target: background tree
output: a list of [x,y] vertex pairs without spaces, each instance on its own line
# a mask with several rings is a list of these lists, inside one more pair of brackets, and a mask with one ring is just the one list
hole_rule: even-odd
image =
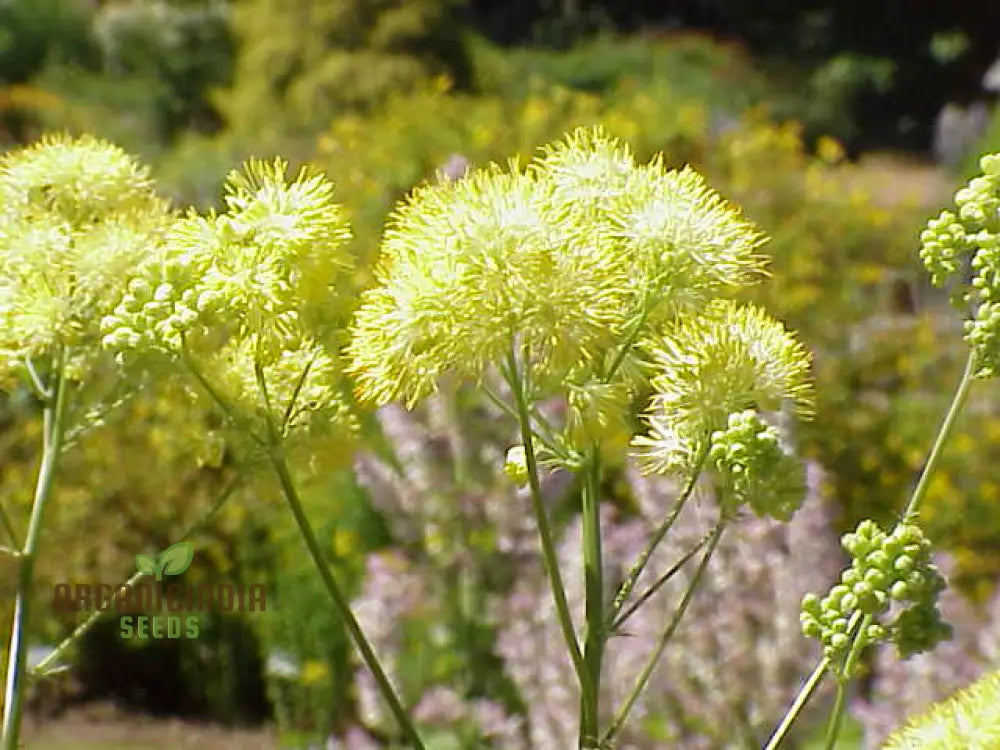
[[233,27],[240,44],[233,87],[219,96],[219,103],[232,129],[253,134],[257,140],[284,129],[293,133],[312,133],[326,125],[333,115],[345,109],[363,108],[384,98],[390,91],[408,88],[430,75],[447,74],[460,86],[468,82],[469,69],[463,43],[463,31],[455,14],[457,0],[246,0],[233,6]]

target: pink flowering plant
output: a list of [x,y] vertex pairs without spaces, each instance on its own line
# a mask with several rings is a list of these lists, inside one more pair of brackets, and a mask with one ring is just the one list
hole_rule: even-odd
[[[3,520],[20,573],[6,675],[2,750],[18,748],[26,665],[24,637],[42,513],[53,488],[65,427],[108,396],[87,387],[94,374],[112,372],[123,390],[166,381],[189,396],[189,407],[217,413],[218,431],[205,436],[203,461],[219,461],[220,444],[254,478],[269,477],[288,508],[335,611],[361,657],[372,693],[388,708],[404,747],[425,748],[421,726],[437,720],[512,742],[524,729],[487,701],[462,706],[461,697],[435,686],[416,706],[407,705],[391,672],[393,635],[370,594],[353,603],[333,572],[299,499],[298,478],[356,444],[360,407],[398,403],[409,410],[458,386],[472,387],[519,436],[495,467],[519,493],[544,566],[545,593],[572,678],[556,682],[574,708],[572,737],[557,737],[564,747],[626,747],[632,722],[662,692],[667,712],[685,702],[657,672],[687,667],[672,657],[686,615],[713,616],[697,603],[700,590],[725,591],[711,576],[713,558],[732,565],[731,531],[750,520],[762,535],[793,521],[810,486],[805,464],[794,450],[796,420],[810,418],[814,399],[808,351],[784,325],[739,295],[766,277],[765,235],[691,169],[667,169],[660,159],[638,164],[629,149],[597,129],[582,129],[545,148],[528,164],[493,165],[415,189],[388,220],[373,285],[348,319],[351,300],[342,292],[350,229],[327,178],[307,169],[290,176],[283,161],[252,161],[228,178],[222,213],[175,213],[155,197],[144,171],[118,150],[91,139],[50,139],[0,163],[0,349],[4,376],[30,382],[45,414],[41,468],[27,536],[21,541],[5,510]],[[837,747],[849,689],[867,648],[892,642],[902,660],[931,649],[951,633],[937,606],[945,584],[920,525],[919,509],[955,421],[974,383],[994,377],[1000,360],[1000,155],[982,160],[983,171],[922,234],[921,256],[936,284],[951,283],[967,319],[968,364],[915,490],[896,523],[886,529],[867,519],[841,540],[850,562],[826,593],[804,595],[800,613],[801,632],[820,644],[817,664],[766,742],[777,749],[825,678],[835,690],[824,746]],[[637,470],[667,489],[643,504],[648,525],[620,523],[602,503],[602,485],[610,476]],[[561,476],[571,476],[580,510],[565,536],[552,516],[545,489]],[[968,747],[963,731],[987,732],[970,707],[967,720],[943,726],[948,710],[930,714],[923,731],[950,731],[948,747]],[[744,695],[723,707],[746,720],[738,742],[754,743]],[[986,705],[996,680],[954,700]],[[634,628],[644,633],[626,658],[612,648]],[[531,586],[510,595],[512,617],[519,601],[542,606]],[[690,521],[691,498],[709,497],[709,517]],[[501,635],[500,648],[516,661],[518,649]],[[445,496],[429,486],[428,509]],[[460,559],[440,543],[442,559]]]

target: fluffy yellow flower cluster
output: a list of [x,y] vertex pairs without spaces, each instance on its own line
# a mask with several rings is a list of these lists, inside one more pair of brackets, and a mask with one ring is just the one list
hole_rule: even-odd
[[155,193],[146,169],[117,147],[90,137],[48,136],[32,146],[7,153],[0,161],[0,357],[9,369],[29,358],[39,363],[63,346],[74,350],[71,368],[81,372],[87,367],[81,359],[95,353],[100,320],[109,309],[109,301],[117,297],[130,271],[157,242],[170,218],[165,204]]
[[603,368],[605,355],[623,342],[632,326],[696,306],[718,294],[746,284],[761,273],[763,260],[755,251],[763,239],[753,226],[718,198],[692,170],[667,171],[660,162],[636,166],[630,152],[598,130],[580,130],[546,150],[525,169],[513,163],[507,171],[493,165],[462,180],[418,189],[393,217],[382,248],[377,287],[367,293],[357,318],[351,353],[362,396],[381,403],[400,397],[412,404],[434,388],[436,379],[447,371],[478,379],[489,365],[503,361],[513,348],[531,360],[537,386],[559,381],[582,364],[591,370]]
[[508,379],[515,376],[509,364],[516,361],[528,384],[528,399],[536,401],[555,395],[564,398],[568,411],[563,440],[571,448],[626,442],[633,431],[630,410],[633,398],[648,387],[651,368],[656,369],[653,436],[643,444],[656,469],[676,468],[669,440],[687,446],[725,426],[728,414],[751,407],[775,408],[784,397],[809,405],[808,356],[780,325],[759,311],[716,302],[763,277],[766,258],[757,252],[765,237],[689,168],[668,171],[659,159],[638,165],[629,150],[599,129],[583,129],[544,149],[527,167],[493,165],[460,179],[418,189],[394,214],[383,243],[376,287],[366,293],[358,313],[349,354],[361,397],[379,404],[401,397],[410,406],[435,389],[445,373],[480,381],[491,366],[498,366]]

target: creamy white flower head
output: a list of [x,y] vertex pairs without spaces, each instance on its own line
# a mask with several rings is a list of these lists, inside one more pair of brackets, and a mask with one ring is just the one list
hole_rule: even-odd
[[162,253],[143,264],[142,277],[129,289],[113,315],[104,320],[106,345],[118,349],[177,351],[183,339],[193,346],[202,339],[210,349],[217,344],[219,335],[256,339],[260,354],[276,358],[283,347],[297,347],[304,324],[321,325],[331,301],[331,287],[339,271],[351,264],[344,247],[350,233],[340,207],[334,202],[332,185],[323,177],[306,170],[289,179],[285,161],[264,162],[255,160],[229,175],[226,185],[227,212],[202,216],[193,213],[173,225]]
[[703,177],[688,167],[678,171],[664,171],[657,159],[652,164],[633,175],[629,185],[629,204],[611,218],[616,233],[627,247],[635,267],[635,276],[646,281],[645,287],[661,298],[656,308],[650,311],[650,318],[662,318],[680,309],[692,309],[706,300],[754,283],[763,276],[766,257],[756,251],[767,240],[758,230],[708,187]]
[[892,735],[884,746],[885,750],[915,750],[929,748],[945,750],[958,750],[968,748],[991,748],[1000,746],[1000,670],[985,675],[976,682],[943,701],[932,706],[925,713],[911,719],[907,724]]

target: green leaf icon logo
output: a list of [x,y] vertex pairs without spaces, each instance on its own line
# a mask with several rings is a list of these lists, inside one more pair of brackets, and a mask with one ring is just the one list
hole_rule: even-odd
[[147,555],[140,554],[135,556],[135,561],[138,572],[147,575],[154,575],[156,572],[157,564],[155,559]]
[[187,570],[193,559],[193,544],[189,542],[180,542],[171,546],[160,555],[159,562],[162,574],[169,575],[178,575]]
[[179,542],[168,548],[156,557],[140,554],[135,557],[136,568],[139,572],[146,575],[155,575],[156,581],[161,581],[164,575],[178,575],[187,570],[193,559],[193,544],[189,542]]

